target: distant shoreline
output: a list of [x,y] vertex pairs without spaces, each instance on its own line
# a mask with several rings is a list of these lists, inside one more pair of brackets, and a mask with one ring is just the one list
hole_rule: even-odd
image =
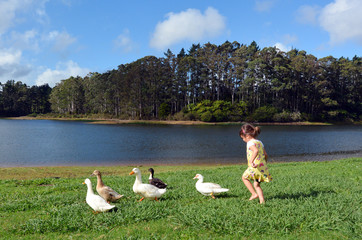
[[[149,124],[172,125],[240,125],[244,122],[213,122],[191,121],[186,121],[182,120],[178,121],[174,120],[127,120],[113,119],[91,118],[72,118],[66,117],[62,118],[46,117],[36,117],[23,116],[19,117],[8,117],[3,119],[26,120],[46,120],[69,121],[83,121],[92,124],[103,124],[107,125],[128,124]],[[277,126],[282,125],[280,126],[287,125],[285,126],[291,125],[298,126],[321,125],[333,125],[333,123],[313,122],[303,121],[305,122],[252,122],[253,124],[258,125],[273,125]],[[355,123],[349,123],[338,123],[340,124],[344,124],[361,125],[361,122]]]

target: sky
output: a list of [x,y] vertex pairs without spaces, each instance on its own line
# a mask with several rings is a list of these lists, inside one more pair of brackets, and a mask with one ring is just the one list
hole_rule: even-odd
[[177,55],[183,47],[188,52],[192,45],[210,43],[220,45],[227,41],[248,45],[254,40],[260,48],[275,46],[284,52],[294,49],[302,50],[319,58],[330,56],[337,58],[343,57],[351,59],[356,55],[362,57],[362,0],[186,0],[34,0],[0,0],[0,82],[4,83],[10,80],[20,81],[30,86],[48,84],[53,87],[62,80],[75,76],[84,77],[91,72],[103,73],[116,68],[120,65],[130,63],[146,56],[164,57],[164,53],[169,49]]

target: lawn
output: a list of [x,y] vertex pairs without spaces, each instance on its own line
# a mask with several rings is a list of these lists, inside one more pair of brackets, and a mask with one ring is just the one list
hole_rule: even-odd
[[[31,168],[0,168],[0,238],[5,239],[309,239],[359,239],[361,235],[361,174],[362,158],[319,162],[277,163],[269,164],[270,171],[273,176],[273,182],[262,184],[266,201],[266,205],[260,205],[257,200],[249,201],[249,193],[241,181],[241,175],[247,165],[189,166],[154,166],[155,176],[168,183],[169,188],[158,202],[146,200],[139,202],[140,197],[133,193],[132,188],[135,177],[127,175],[134,166],[91,167],[53,167]],[[96,168],[102,172],[104,183],[126,196],[116,203],[118,211],[97,214],[93,214],[92,209],[85,203],[86,187],[82,183]],[[215,182],[231,190],[215,199],[201,195],[196,190],[194,176],[200,172],[207,182]],[[144,182],[148,179],[147,166],[141,168]],[[91,177],[94,190],[96,179]]]

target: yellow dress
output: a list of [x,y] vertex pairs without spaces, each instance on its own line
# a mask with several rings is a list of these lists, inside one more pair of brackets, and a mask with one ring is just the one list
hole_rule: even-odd
[[[247,179],[256,181],[261,182],[269,182],[272,180],[272,176],[270,174],[267,166],[266,163],[263,143],[258,140],[254,139],[247,142],[247,152],[248,166],[247,170],[243,173],[243,177]],[[252,167],[251,159],[250,159],[252,155],[252,150],[249,149],[251,145],[255,145],[258,150],[258,153],[255,159],[254,163],[258,165],[256,168]]]

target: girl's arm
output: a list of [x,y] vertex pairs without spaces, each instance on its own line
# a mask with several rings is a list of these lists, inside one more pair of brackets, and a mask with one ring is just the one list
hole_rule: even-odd
[[255,159],[258,154],[258,150],[255,145],[251,145],[249,148],[252,152],[251,159],[250,159],[252,167],[254,168],[257,167],[257,164],[254,163]]
[[266,151],[265,150],[264,148],[265,161],[267,162],[268,156]]

